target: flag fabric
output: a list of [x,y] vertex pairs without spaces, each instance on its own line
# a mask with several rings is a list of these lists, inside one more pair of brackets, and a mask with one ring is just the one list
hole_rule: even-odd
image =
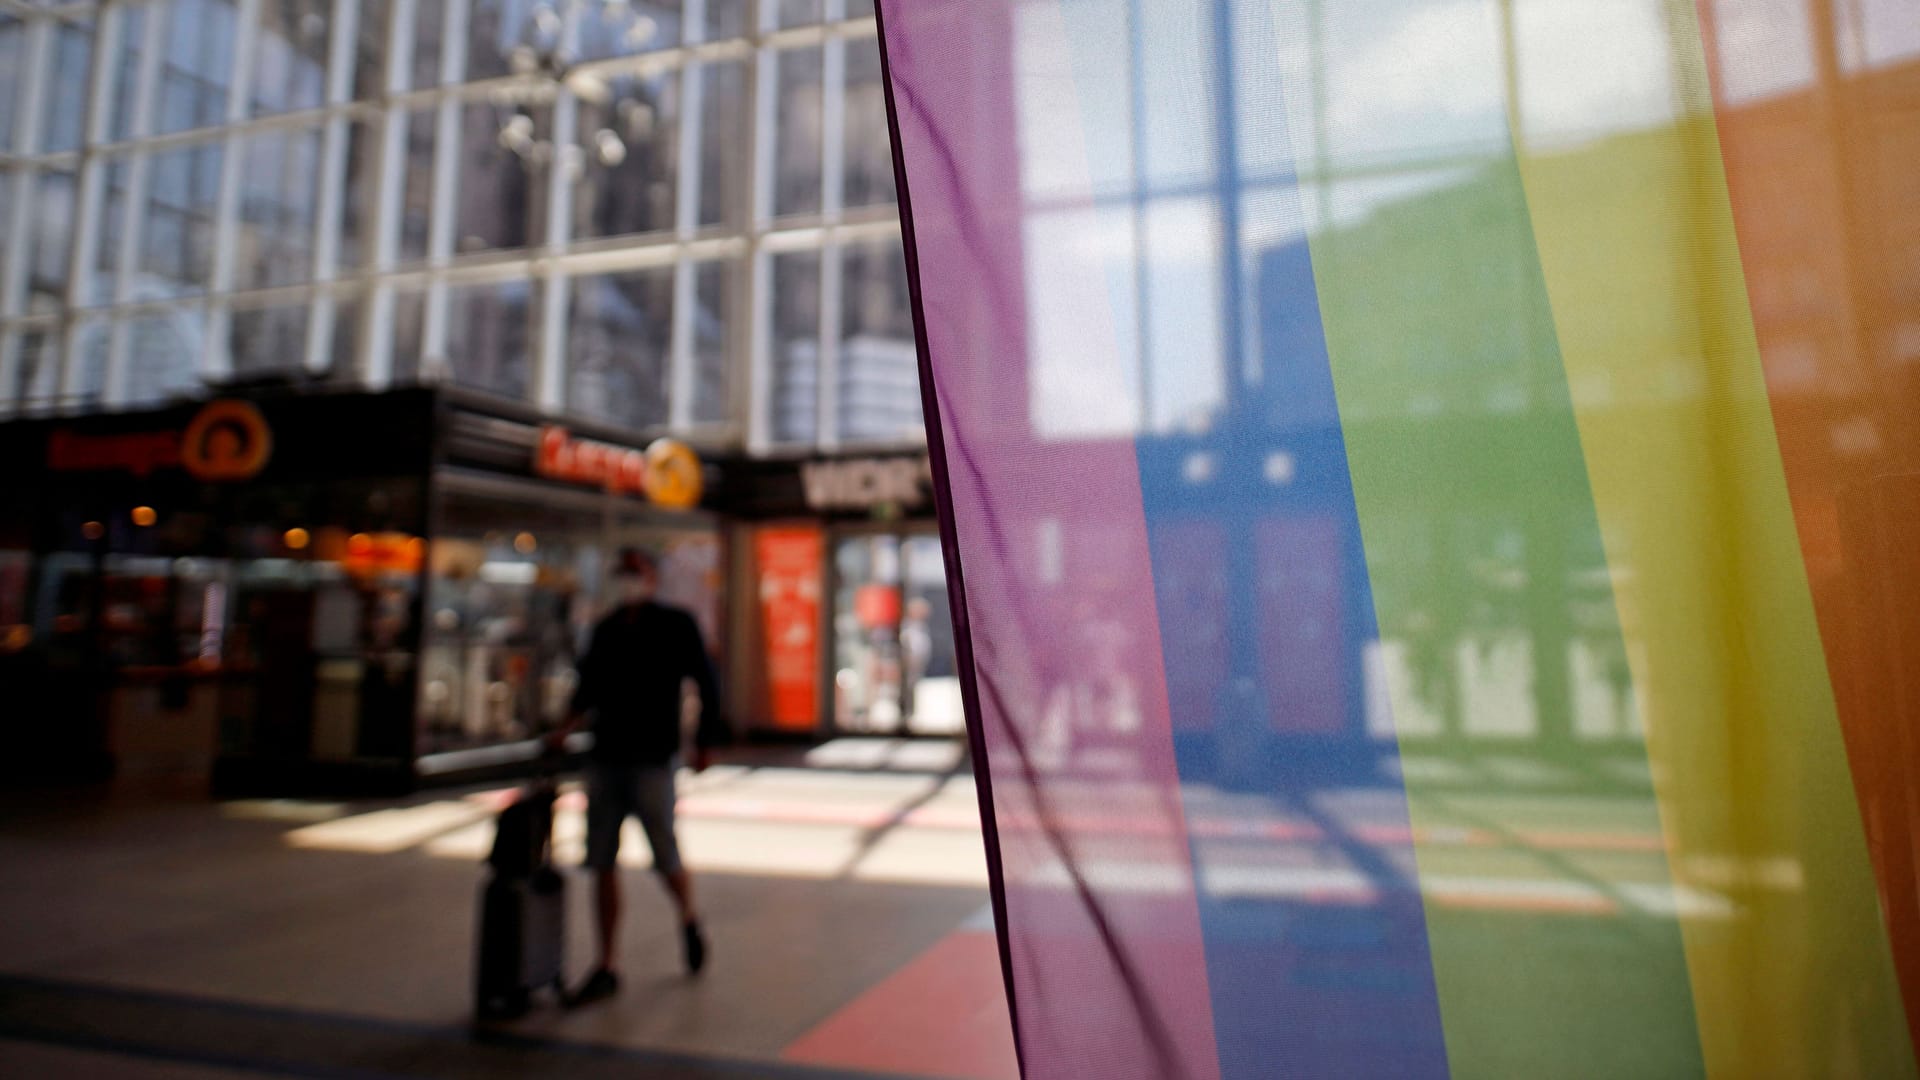
[[928,422],[1008,994],[1028,1077],[1915,1075],[1912,1002],[1920,1000],[1920,895],[1914,859],[1920,683],[1920,13],[1903,0],[881,0],[879,13]]

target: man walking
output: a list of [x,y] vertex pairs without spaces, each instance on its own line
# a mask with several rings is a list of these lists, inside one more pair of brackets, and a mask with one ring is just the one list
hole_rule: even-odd
[[638,818],[652,851],[654,868],[669,890],[681,922],[686,969],[697,974],[705,964],[706,944],[696,913],[691,878],[681,861],[674,830],[675,778],[681,747],[681,687],[691,677],[698,687],[701,709],[692,768],[698,773],[708,765],[710,748],[726,740],[729,732],[719,710],[716,676],[696,622],[687,611],[657,603],[658,569],[652,557],[638,548],[622,550],[613,576],[621,603],[596,626],[578,666],[579,679],[566,724],[548,738],[557,746],[593,712],[594,743],[587,768],[588,813],[587,864],[597,876],[598,966],[575,994],[576,1003],[605,997],[617,992],[617,932],[621,909],[621,887],[617,856],[622,826],[629,814]]

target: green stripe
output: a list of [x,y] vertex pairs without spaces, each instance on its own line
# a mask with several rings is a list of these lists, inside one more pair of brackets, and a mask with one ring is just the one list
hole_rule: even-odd
[[[1450,1065],[1458,1076],[1697,1076],[1704,1071],[1679,926],[1670,909],[1670,881],[1643,743],[1631,737],[1597,743],[1574,736],[1576,682],[1566,657],[1576,640],[1624,699],[1626,657],[1581,446],[1517,165],[1504,142],[1480,161],[1434,174],[1428,191],[1376,207],[1361,220],[1347,216],[1369,182],[1335,180],[1314,192],[1324,215],[1308,232],[1379,623],[1385,640],[1405,647],[1414,679],[1395,683],[1393,697]],[[1472,643],[1469,662],[1501,663],[1512,648],[1531,649],[1534,735],[1519,740],[1463,733],[1482,722],[1515,720],[1520,708],[1463,702],[1458,647]],[[1302,176],[1322,175],[1308,151],[1341,159],[1343,133],[1314,122],[1309,108],[1292,129],[1320,132],[1320,145],[1296,147]],[[1413,738],[1415,718],[1437,716],[1450,732],[1437,738]],[[1449,843],[1462,827],[1498,839],[1492,846]],[[1625,841],[1611,846],[1578,843],[1583,835]],[[1335,99],[1320,114],[1340,118],[1343,103]]]

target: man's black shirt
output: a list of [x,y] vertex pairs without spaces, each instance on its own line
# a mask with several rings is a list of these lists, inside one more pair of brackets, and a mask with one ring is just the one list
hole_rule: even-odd
[[649,601],[616,608],[593,629],[588,648],[578,663],[579,680],[571,708],[576,713],[593,710],[594,759],[612,764],[665,765],[681,749],[680,708],[682,680],[690,677],[697,683],[701,705],[697,744],[707,748],[727,741],[730,732],[719,710],[717,680],[696,622],[688,612]]

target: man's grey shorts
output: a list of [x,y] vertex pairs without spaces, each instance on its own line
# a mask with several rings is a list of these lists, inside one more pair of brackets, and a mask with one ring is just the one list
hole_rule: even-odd
[[667,874],[683,869],[674,831],[676,761],[665,765],[613,765],[596,762],[589,764],[586,773],[588,801],[587,822],[587,867],[597,870],[611,869],[616,864],[623,822],[629,814],[638,818],[650,846],[656,872]]

